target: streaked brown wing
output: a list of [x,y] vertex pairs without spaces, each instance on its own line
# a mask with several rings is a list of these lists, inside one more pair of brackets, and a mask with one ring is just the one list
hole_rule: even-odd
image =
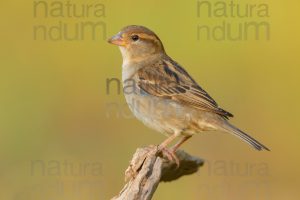
[[149,94],[156,96],[173,100],[184,105],[193,107],[197,109],[215,113],[220,115],[226,118],[234,116],[232,114],[218,107],[217,103],[210,97],[208,93],[199,86],[183,68],[169,58],[166,58],[165,60],[158,62],[153,65],[146,67],[140,69],[137,74],[138,78],[138,86],[144,91]]

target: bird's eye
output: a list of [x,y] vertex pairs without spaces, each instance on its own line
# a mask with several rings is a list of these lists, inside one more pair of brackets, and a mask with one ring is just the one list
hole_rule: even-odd
[[139,40],[139,36],[137,35],[132,35],[131,38],[134,42],[135,41]]

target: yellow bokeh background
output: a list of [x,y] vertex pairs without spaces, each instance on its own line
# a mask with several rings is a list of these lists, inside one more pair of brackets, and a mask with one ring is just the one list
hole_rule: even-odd
[[[111,78],[121,78],[121,55],[116,47],[108,44],[105,39],[119,31],[124,25],[137,24],[149,27],[159,35],[169,55],[187,69],[197,82],[206,89],[219,105],[235,115],[231,122],[252,135],[270,148],[272,152],[258,152],[231,136],[218,132],[197,135],[181,147],[188,152],[205,159],[206,163],[197,174],[185,177],[173,183],[161,183],[153,199],[207,199],[211,200],[228,199],[267,199],[278,200],[285,199],[294,200],[299,199],[300,142],[299,109],[300,64],[299,53],[300,47],[299,2],[294,0],[284,1],[259,0],[253,1],[237,1],[242,10],[246,4],[267,4],[269,11],[269,17],[259,17],[255,15],[247,18],[229,17],[197,17],[197,0],[186,1],[92,0],[70,0],[72,4],[81,5],[101,3],[105,8],[105,16],[73,17],[43,17],[41,13],[34,18],[34,1],[18,1],[1,1],[0,6],[1,13],[0,52],[1,62],[0,85],[0,200],[45,200],[49,199],[62,200],[72,199],[79,200],[109,199],[118,193],[124,184],[123,175],[130,159],[136,148],[151,144],[158,144],[165,139],[165,136],[147,128],[129,114],[123,95],[117,93],[116,87],[112,86],[110,95],[106,91],[106,79]],[[267,21],[270,26],[270,39],[253,39],[235,41],[227,40],[221,41],[197,39],[197,26],[221,24],[224,20],[234,26],[240,22],[251,21],[256,22]],[[35,40],[33,30],[36,25],[55,26],[60,21],[70,26],[79,22],[100,21],[106,24],[105,34],[97,35],[95,40],[89,39],[69,41],[63,39],[58,41],[40,39]],[[120,115],[109,111],[106,106],[111,103],[118,104]],[[50,8],[52,0],[45,0]],[[93,170],[100,170],[100,174],[94,173]],[[80,174],[72,173],[72,168]],[[228,4],[232,1],[222,1]],[[94,169],[95,165],[102,167]]]

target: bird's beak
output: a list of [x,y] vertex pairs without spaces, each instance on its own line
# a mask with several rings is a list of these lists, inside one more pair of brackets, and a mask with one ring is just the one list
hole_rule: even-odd
[[122,37],[122,35],[123,34],[119,33],[113,36],[109,39],[108,40],[109,43],[114,44],[120,46],[124,46],[126,45]]

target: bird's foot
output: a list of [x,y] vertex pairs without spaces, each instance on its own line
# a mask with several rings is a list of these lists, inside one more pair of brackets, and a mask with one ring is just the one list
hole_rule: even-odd
[[159,152],[161,153],[163,157],[166,157],[169,161],[174,162],[175,162],[176,166],[176,168],[178,168],[180,164],[180,162],[175,152],[174,150],[173,152],[173,150],[166,147],[160,147],[159,145],[158,149],[159,147]]

